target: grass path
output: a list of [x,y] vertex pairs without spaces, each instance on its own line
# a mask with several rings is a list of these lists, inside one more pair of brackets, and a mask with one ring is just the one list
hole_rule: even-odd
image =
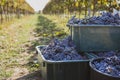
[[[51,25],[50,24],[54,23],[57,25],[55,26],[63,29],[61,30],[65,30],[61,32],[67,31],[65,32],[69,33],[68,32],[65,26],[66,24],[67,18],[66,20],[58,16],[44,15],[42,18],[51,22],[41,22],[44,20],[40,19],[40,15],[34,15],[30,16],[17,20],[13,23],[11,25],[7,26],[1,30],[0,31],[0,80],[40,80],[40,70],[39,65],[40,64],[36,63],[37,58],[36,57],[37,55],[35,53],[35,46],[42,44],[44,44],[48,42],[48,36],[47,36],[45,41],[45,37],[44,39],[43,34],[39,34],[40,26],[47,24]],[[47,28],[48,29],[46,25],[45,27]],[[58,32],[57,35],[59,35]],[[35,30],[38,29],[37,31]],[[49,30],[48,31],[49,33]]]
[[[4,29],[0,30],[0,80],[2,79],[9,80],[16,80],[18,78],[22,77],[24,75],[30,74],[32,72],[38,69],[38,66],[34,66],[37,64],[30,64],[33,60],[34,58],[33,57],[35,52],[31,50],[32,51],[27,50],[31,45],[31,43],[35,38],[33,34],[34,34],[34,31],[32,31],[36,28],[37,20],[38,15],[33,15],[35,16],[26,17],[22,19],[16,21],[8,27],[6,28],[2,28]],[[31,80],[37,79],[35,77],[31,79]],[[20,79],[22,80],[25,78]],[[26,79],[29,79],[30,80],[29,78]]]

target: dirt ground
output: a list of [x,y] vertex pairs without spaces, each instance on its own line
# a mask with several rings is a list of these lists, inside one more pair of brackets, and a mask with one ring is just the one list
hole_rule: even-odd
[[[10,52],[11,50],[11,48],[15,51],[17,51],[17,49],[15,50],[15,47],[14,46],[16,46],[14,43],[18,44],[17,45],[19,50],[18,52],[20,53],[15,53],[15,55],[19,55],[14,57],[8,56],[10,59],[11,60],[17,61],[14,63],[9,63],[10,62],[8,61],[10,60],[6,60],[5,59],[6,58],[2,58],[4,59],[3,61],[4,61],[8,62],[7,64],[6,62],[6,65],[2,66],[8,69],[6,69],[6,70],[3,68],[1,69],[4,69],[4,71],[9,73],[10,74],[9,72],[11,71],[13,72],[11,76],[11,77],[8,78],[4,77],[1,79],[0,80],[42,80],[41,77],[41,72],[39,67],[36,68],[35,64],[36,65],[35,61],[37,60],[37,55],[35,50],[35,46],[38,45],[38,44],[35,45],[34,42],[39,42],[39,37],[36,37],[35,34],[34,29],[36,28],[37,20],[37,16],[33,16],[33,17],[23,19],[23,21],[19,21],[22,23],[17,22],[11,25],[9,26],[11,27],[5,28],[2,30],[1,29],[1,33],[0,37],[4,32],[5,33],[4,36],[5,38],[6,36],[13,40],[6,40],[7,43],[8,41],[8,45],[11,44],[10,46],[12,47],[10,47],[8,47],[8,49],[10,48],[10,49],[8,52],[8,54],[13,54]],[[0,52],[0,53],[4,53],[7,52],[3,50],[3,52]],[[32,20],[34,19],[35,21],[33,22]],[[9,64],[9,66],[9,67],[6,66]],[[5,46],[7,46],[6,43]],[[14,45],[12,46],[12,43]],[[5,47],[2,45],[1,45],[1,46]],[[30,19],[29,21],[27,20]],[[22,38],[24,39],[19,39]],[[35,70],[31,70],[32,69],[33,69]],[[4,56],[2,57],[6,57]],[[35,69],[34,68],[35,65]],[[3,73],[2,75],[4,75]],[[2,32],[3,30],[3,33]],[[3,41],[4,43],[4,40]],[[38,66],[38,63],[37,64]]]

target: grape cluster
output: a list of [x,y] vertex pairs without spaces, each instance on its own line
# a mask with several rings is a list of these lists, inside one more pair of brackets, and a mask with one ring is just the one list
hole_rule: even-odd
[[108,12],[106,13],[104,13],[100,16],[96,16],[98,17],[94,16],[89,18],[83,19],[79,19],[75,18],[75,16],[72,17],[68,22],[68,24],[74,24],[83,25],[81,24],[86,25],[120,25],[120,18],[119,14],[117,14],[113,15],[112,13]]
[[95,67],[95,68],[103,73],[107,73],[109,75],[116,77],[120,77],[120,58],[116,57],[118,56],[114,56],[112,57],[106,58],[99,60],[92,61],[94,62],[92,63]]
[[41,50],[42,54],[45,58],[45,59],[50,60],[58,61],[65,60],[80,60],[84,58],[78,54],[75,48],[75,46],[72,41],[71,38],[72,37],[68,37],[62,40],[55,39],[46,47]]
[[116,56],[120,58],[120,52],[118,51],[108,51],[110,52],[105,52],[93,53],[94,54],[98,56],[99,57],[109,57]]

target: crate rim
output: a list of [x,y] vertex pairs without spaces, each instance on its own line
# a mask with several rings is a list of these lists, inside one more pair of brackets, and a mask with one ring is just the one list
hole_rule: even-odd
[[68,24],[65,26],[70,27],[81,27],[79,28],[83,27],[81,28],[90,27],[94,27],[98,28],[103,27],[115,27],[120,28],[120,25],[100,25],[88,24],[90,25],[86,24],[88,25],[80,24],[82,25],[74,24]]
[[36,46],[36,51],[37,49],[39,56],[40,54],[44,62],[50,63],[54,64],[52,63],[71,63],[84,62],[89,62],[90,60],[91,59],[83,60],[66,60],[56,61],[50,60],[46,60],[39,49],[39,47],[46,46],[48,45],[39,45],[41,46]]
[[99,73],[102,75],[108,76],[114,78],[120,78],[120,76],[113,76],[106,73],[104,73],[100,71],[93,67],[92,62],[95,60],[101,60],[106,58],[104,57],[100,57],[98,58],[92,58],[89,62],[89,64],[90,68]]

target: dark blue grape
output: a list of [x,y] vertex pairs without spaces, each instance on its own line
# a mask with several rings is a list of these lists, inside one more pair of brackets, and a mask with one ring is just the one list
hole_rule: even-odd
[[111,51],[107,52],[103,52],[95,53],[91,53],[97,55],[99,57],[107,57],[118,56],[119,53],[115,51]]
[[97,60],[93,62],[93,64],[97,70],[102,71],[100,72],[106,73],[113,76],[118,77],[120,77],[120,58],[116,57],[118,56],[115,56],[111,57],[105,58],[101,60]]
[[75,16],[71,18],[68,22],[70,24],[75,24],[82,25],[82,24],[86,25],[90,24],[89,25],[93,24],[93,25],[97,24],[95,25],[120,25],[120,18],[119,14],[117,14],[113,15],[112,13],[109,12],[105,13],[104,13],[100,16],[96,16],[98,17],[94,16],[86,19],[81,19],[83,20],[75,18]]
[[58,61],[65,60],[79,60],[83,59],[81,55],[78,54],[75,48],[75,46],[70,36],[68,37],[67,37],[62,40],[55,39],[53,40],[52,41],[48,46],[41,50],[42,53],[45,58],[45,59],[50,60]]

